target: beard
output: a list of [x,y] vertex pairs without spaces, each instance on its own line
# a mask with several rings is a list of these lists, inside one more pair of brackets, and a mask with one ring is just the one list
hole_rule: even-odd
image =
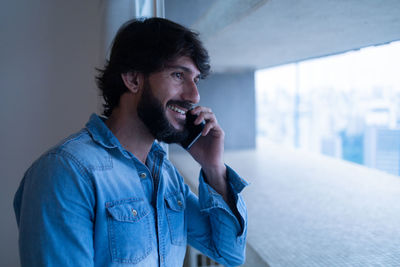
[[[168,107],[163,107],[162,103],[153,95],[151,87],[147,78],[146,78],[144,82],[143,92],[140,100],[139,100],[137,112],[139,117],[149,130],[153,137],[159,141],[164,142],[169,144],[174,143],[180,143],[188,137],[189,133],[186,127],[180,131],[174,128],[172,124],[168,120],[165,114],[165,109]],[[189,104],[185,102],[179,102],[181,106],[188,106]]]

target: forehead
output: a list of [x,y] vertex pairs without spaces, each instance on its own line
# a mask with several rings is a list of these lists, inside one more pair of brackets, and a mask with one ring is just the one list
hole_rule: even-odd
[[191,58],[186,56],[182,56],[166,63],[165,67],[167,70],[170,69],[180,69],[184,71],[188,72],[195,75],[196,76],[200,75],[200,72],[195,64]]

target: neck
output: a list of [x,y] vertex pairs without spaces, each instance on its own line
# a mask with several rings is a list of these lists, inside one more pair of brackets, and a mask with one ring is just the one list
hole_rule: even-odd
[[126,150],[132,153],[136,157],[144,164],[145,164],[148,154],[155,139],[148,130],[147,128],[136,114],[129,114],[128,112],[124,112],[118,108],[115,108],[112,113],[105,123]]

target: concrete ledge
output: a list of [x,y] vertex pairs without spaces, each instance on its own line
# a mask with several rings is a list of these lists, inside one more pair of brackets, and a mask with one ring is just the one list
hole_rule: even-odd
[[[242,192],[248,207],[249,222],[248,243],[257,255],[270,266],[400,266],[400,178],[353,164],[322,156],[283,148],[269,143],[263,149],[232,152],[225,153],[225,162],[234,168],[240,175],[252,184]],[[197,186],[197,178],[200,167],[188,154],[174,152],[170,158],[191,187]]]

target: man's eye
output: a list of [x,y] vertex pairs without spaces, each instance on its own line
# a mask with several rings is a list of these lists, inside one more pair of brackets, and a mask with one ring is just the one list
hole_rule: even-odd
[[172,74],[174,75],[174,76],[179,79],[183,79],[183,73],[177,72],[176,72]]

